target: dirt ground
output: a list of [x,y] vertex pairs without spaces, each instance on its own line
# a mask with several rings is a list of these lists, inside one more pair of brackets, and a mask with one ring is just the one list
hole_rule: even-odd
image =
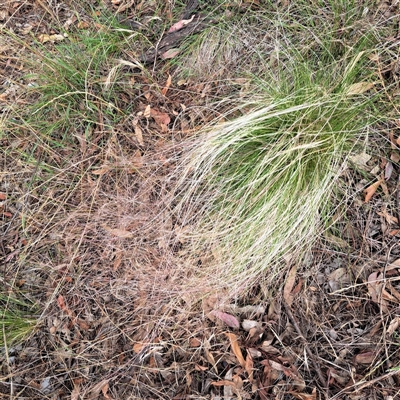
[[[148,67],[148,74],[131,72],[137,87],[120,98],[119,108],[131,108],[131,113],[111,127],[100,112],[89,142],[83,135],[75,140],[76,148],[46,150],[33,144],[31,139],[0,133],[1,158],[0,187],[1,238],[0,243],[0,280],[5,292],[18,288],[39,305],[39,326],[25,342],[0,351],[0,394],[3,399],[294,399],[400,399],[400,260],[398,190],[398,174],[396,170],[367,204],[361,189],[364,177],[350,168],[343,173],[341,184],[347,187],[348,208],[340,220],[341,238],[335,236],[319,241],[304,264],[275,283],[285,289],[273,292],[261,283],[241,297],[227,301],[223,292],[200,299],[185,286],[187,249],[180,239],[180,223],[168,208],[174,179],[173,172],[182,149],[179,143],[215,117],[216,110],[207,106],[224,95],[225,86],[193,79],[183,83],[176,82],[173,65],[156,57]],[[155,16],[169,26],[178,21],[185,7],[172,1],[119,1],[101,2],[11,1],[0,4],[0,23],[22,40],[18,43],[4,34],[0,39],[0,116],[5,119],[13,107],[25,107],[32,99],[24,93],[32,70],[22,61],[31,47],[24,45],[34,36],[59,34],[63,29],[93,24],[92,8],[99,13],[109,9],[131,30]],[[382,164],[381,156],[394,150],[387,136],[373,142],[380,150],[355,161],[368,171]],[[57,173],[48,184],[41,178],[38,166],[20,159],[23,152],[57,166]],[[156,25],[150,39],[154,45],[162,36]],[[400,127],[387,127],[398,137]],[[199,254],[198,265],[205,262]],[[127,50],[126,57],[136,58]]]

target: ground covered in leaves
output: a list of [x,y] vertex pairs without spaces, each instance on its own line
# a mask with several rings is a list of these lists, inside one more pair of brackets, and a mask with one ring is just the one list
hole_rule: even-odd
[[[37,306],[34,316],[39,323],[26,340],[0,347],[0,391],[2,398],[23,399],[303,399],[397,399],[400,395],[400,288],[399,195],[400,125],[385,121],[364,152],[352,155],[352,164],[343,172],[340,183],[346,190],[345,210],[340,198],[336,228],[318,242],[302,266],[288,266],[286,275],[276,280],[276,291],[260,283],[239,298],[227,299],[224,292],[201,298],[184,284],[193,272],[184,237],[184,225],[170,209],[175,166],[185,148],[180,144],[230,106],[224,99],[233,86],[238,97],[246,90],[246,79],[228,82],[212,74],[187,77],[178,76],[174,62],[184,38],[200,32],[190,26],[187,4],[175,1],[134,1],[122,0],[82,2],[9,1],[0,6],[0,22],[4,33],[0,38],[0,137],[1,291],[7,295],[20,296]],[[76,46],[65,57],[64,72],[82,58],[87,44],[73,39],[86,32],[89,40],[94,31],[107,31],[103,17],[114,14],[124,39],[116,59],[113,50],[92,78],[90,62],[83,70],[85,87],[74,86],[56,89],[28,120],[23,111],[38,98],[31,90],[39,81],[37,61],[44,46],[49,60],[58,46]],[[399,80],[398,27],[400,23],[399,5],[396,1],[360,4],[371,18],[392,21],[392,35],[387,37],[392,57],[379,71],[390,85]],[[212,14],[203,2],[190,2],[208,17],[198,22],[207,25],[267,6],[261,1],[222,2]],[[70,103],[62,103],[66,93],[75,95],[76,111]],[[58,119],[50,110],[60,102],[63,116]],[[197,255],[197,268],[207,262],[207,255]],[[173,40],[164,37],[172,25],[176,33]],[[53,68],[57,83],[60,64],[47,64]],[[276,7],[291,8],[291,1],[282,1]],[[48,120],[39,112],[49,106]],[[101,97],[96,93],[96,85],[101,85]],[[183,19],[183,28],[173,25]],[[106,44],[118,47],[118,41]]]

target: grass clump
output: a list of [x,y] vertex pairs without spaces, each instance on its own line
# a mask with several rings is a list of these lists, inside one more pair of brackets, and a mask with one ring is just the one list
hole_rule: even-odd
[[26,302],[10,296],[0,294],[0,347],[8,346],[24,340],[34,331],[39,321],[31,315],[35,314],[36,308],[34,304]]
[[[264,68],[264,73],[251,76],[253,93],[246,95],[238,106],[222,115],[225,120],[240,111],[243,115],[204,130],[188,144],[189,150],[183,162],[182,176],[178,186],[183,194],[179,207],[183,224],[192,225],[192,251],[198,254],[206,250],[212,254],[213,261],[203,267],[196,277],[203,274],[219,288],[224,285],[234,292],[246,290],[261,277],[270,285],[274,284],[278,275],[285,271],[283,260],[299,261],[315,243],[316,239],[328,228],[332,210],[330,199],[347,156],[359,140],[380,117],[373,105],[379,94],[379,87],[374,76],[374,67],[368,56],[374,50],[374,36],[367,33],[353,42],[352,47],[342,43],[339,47],[334,32],[316,29],[317,22],[309,18],[296,26],[297,36],[293,34],[294,21],[287,21],[288,15],[280,15],[274,19],[279,22],[273,48],[274,68]],[[253,52],[258,58],[262,53]]]

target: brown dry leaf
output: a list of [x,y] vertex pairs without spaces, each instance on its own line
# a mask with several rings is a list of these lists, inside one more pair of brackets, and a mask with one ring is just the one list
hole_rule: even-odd
[[388,267],[396,268],[400,268],[400,258],[396,260],[388,265]]
[[248,332],[252,329],[257,328],[262,328],[262,324],[260,322],[252,320],[244,319],[242,323],[242,327],[244,330]]
[[201,342],[198,338],[191,338],[189,341],[190,347],[200,347],[202,343]]
[[175,32],[180,30],[185,26],[189,24],[189,23],[193,21],[195,15],[191,15],[193,16],[189,19],[187,20],[181,20],[176,23],[170,27],[170,28],[167,33],[170,33]]
[[316,400],[317,398],[317,393],[316,388],[314,388],[311,394],[301,393],[290,391],[288,392],[294,397],[300,400]]
[[145,347],[147,346],[147,343],[135,343],[133,346],[133,351],[137,354]]
[[386,181],[384,179],[381,184],[381,188],[385,196],[389,196],[389,192]]
[[115,259],[113,265],[113,271],[117,271],[120,266],[122,262],[122,254],[123,254],[121,250],[119,250],[116,252]]
[[371,300],[375,303],[381,308],[382,312],[387,312],[388,310],[388,305],[386,300],[382,298],[382,293],[383,285],[381,276],[383,276],[378,272],[374,272],[369,275],[368,280],[368,291],[371,297]]
[[386,181],[390,179],[392,175],[393,171],[393,165],[390,161],[386,163],[385,168],[385,172],[384,176]]
[[292,290],[294,286],[296,278],[297,269],[297,265],[294,265],[289,272],[287,278],[286,283],[284,287],[283,293],[284,299],[286,303],[289,307],[291,306],[294,300],[294,295],[292,294]]
[[132,164],[134,168],[141,168],[143,165],[143,160],[142,155],[140,151],[141,150],[136,150],[136,151],[133,156],[132,160]]
[[357,154],[349,156],[349,160],[356,166],[361,169],[365,170],[369,170],[368,162],[371,158],[371,156],[365,153],[361,153]]
[[162,89],[161,94],[165,96],[168,90],[171,85],[172,81],[172,78],[170,74],[168,74],[168,76],[165,87]]
[[108,395],[107,391],[108,393],[109,388],[109,384],[108,382],[102,387],[101,391],[103,395],[106,400],[112,400],[112,398]]
[[274,369],[278,371],[284,372],[287,368],[280,364],[272,360],[268,360],[269,365]]
[[396,143],[396,141],[394,137],[394,133],[391,129],[391,131],[389,131],[389,137],[391,145],[392,150],[397,148]]
[[98,175],[103,175],[109,172],[112,169],[108,166],[104,166],[106,167],[102,167],[102,168],[91,171],[93,173],[91,174]]
[[233,352],[238,360],[240,364],[244,369],[246,364],[246,363],[243,357],[240,347],[238,343],[237,337],[235,334],[231,333],[225,333],[225,335],[229,338],[231,347]]
[[348,249],[349,247],[349,243],[341,238],[335,235],[328,231],[327,230],[324,234],[326,240],[330,243],[340,248],[344,249]]
[[108,227],[108,226],[103,224],[102,226],[103,228],[104,229],[112,235],[117,237],[120,238],[131,238],[133,237],[133,233],[125,230],[124,229],[112,228]]
[[83,382],[83,378],[77,378],[73,379],[73,386],[74,386],[73,390],[71,394],[71,400],[79,400],[80,396],[80,386]]
[[347,93],[349,95],[355,95],[362,94],[373,88],[375,84],[370,82],[360,82],[353,84],[348,88]]
[[157,125],[161,126],[163,125],[167,125],[169,124],[171,120],[168,114],[159,110],[155,108],[152,108],[150,113],[152,118],[153,118]]
[[245,362],[245,369],[248,375],[248,378],[251,383],[253,383],[254,378],[253,377],[253,369],[254,365],[251,353],[250,352],[248,348],[247,351],[247,356]]
[[356,363],[363,364],[368,364],[366,365],[372,364],[376,357],[376,352],[374,351],[370,351],[366,352],[360,353],[356,355],[354,360]]
[[386,207],[379,212],[377,212],[378,215],[384,217],[387,223],[390,224],[396,223],[398,222],[398,218],[389,214],[386,208]]
[[178,55],[180,53],[180,49],[178,48],[173,48],[165,52],[160,55],[160,58],[164,60],[167,59],[171,59]]
[[6,199],[6,195],[4,193],[0,192],[0,200],[5,200]]
[[38,37],[39,42],[44,44],[44,43],[48,42],[52,42],[53,43],[63,41],[66,37],[66,36],[59,34],[47,35],[49,34],[40,34]]
[[146,118],[150,118],[151,114],[151,108],[150,104],[148,105],[147,105],[143,113],[144,117]]
[[208,370],[208,367],[204,366],[200,366],[199,364],[195,364],[195,370],[200,371],[204,371]]
[[207,360],[212,366],[217,374],[218,374],[218,370],[215,359],[214,358],[212,354],[209,350],[210,350],[211,346],[208,340],[206,339],[204,339],[204,347],[203,345],[204,350]]
[[328,275],[328,283],[332,290],[336,291],[350,284],[350,279],[346,268],[340,267],[333,271]]
[[372,197],[378,188],[384,181],[385,180],[381,179],[379,180],[364,190],[365,196],[365,203],[369,202]]
[[394,333],[398,328],[400,324],[400,317],[396,317],[394,318],[393,318],[389,325],[389,326],[386,331],[386,334],[389,335],[389,336],[394,334]]
[[239,320],[235,317],[222,311],[214,310],[210,313],[222,321],[227,325],[230,327],[234,328],[239,329],[240,325]]
[[98,399],[98,398],[104,387],[108,385],[109,379],[105,379],[93,386],[89,393],[88,397],[84,397],[87,398],[89,400],[91,400]]
[[144,144],[143,136],[141,128],[136,124],[134,128],[136,139],[138,140],[139,144],[143,146]]
[[61,295],[59,295],[57,299],[57,303],[60,309],[64,312],[69,316],[73,316],[73,312],[69,309],[65,302],[64,297]]
[[218,387],[225,386],[229,386],[236,387],[236,386],[235,382],[227,380],[219,380],[221,381],[217,381],[211,382],[212,385]]
[[400,162],[400,154],[397,152],[393,151],[390,156],[390,160],[396,163]]
[[83,30],[88,29],[90,27],[90,23],[87,21],[79,21],[77,24],[77,28]]
[[77,323],[80,329],[85,330],[85,331],[89,330],[90,326],[87,322],[83,320],[78,318],[78,319],[75,320],[74,323]]

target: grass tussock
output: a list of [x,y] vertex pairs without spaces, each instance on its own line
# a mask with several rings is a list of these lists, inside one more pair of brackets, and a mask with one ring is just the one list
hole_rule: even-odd
[[8,347],[13,344],[20,342],[26,339],[29,335],[33,333],[36,328],[38,323],[38,319],[32,316],[36,311],[36,306],[31,303],[17,299],[17,298],[4,295],[0,295],[0,347]]
[[[321,24],[321,18],[312,18],[308,7],[297,9],[298,14],[274,14],[266,23],[275,26],[274,36],[270,35],[268,42],[245,53],[243,43],[232,33],[241,27],[252,25],[252,19],[245,17],[225,34],[228,40],[222,49],[223,55],[216,56],[216,46],[209,46],[208,59],[215,58],[217,66],[233,50],[238,61],[242,54],[246,62],[237,66],[226,78],[234,78],[246,69],[251,83],[242,99],[231,100],[236,106],[221,115],[225,122],[209,126],[187,143],[188,151],[183,159],[178,188],[181,195],[178,208],[182,224],[190,227],[191,252],[199,256],[206,250],[213,258],[195,273],[196,286],[205,277],[208,285],[215,288],[228,287],[231,292],[242,292],[261,278],[268,286],[273,287],[278,275],[285,272],[285,261],[299,262],[329,226],[334,211],[330,201],[345,163],[346,158],[361,139],[365,141],[370,127],[380,119],[382,114],[376,107],[381,82],[371,55],[378,53],[376,31],[372,26],[365,30],[348,45],[349,33],[358,23],[355,8],[348,12],[338,5],[330,9],[333,25]],[[216,35],[205,37],[195,46],[194,55],[206,51],[207,44],[220,40],[224,36],[218,30]],[[346,23],[341,41],[337,37],[337,15],[341,15],[340,24]],[[200,74],[199,64],[190,71],[183,63],[182,74]],[[207,63],[206,75],[210,76],[211,63]],[[268,16],[259,14],[255,21]],[[255,61],[262,56],[262,64]]]

